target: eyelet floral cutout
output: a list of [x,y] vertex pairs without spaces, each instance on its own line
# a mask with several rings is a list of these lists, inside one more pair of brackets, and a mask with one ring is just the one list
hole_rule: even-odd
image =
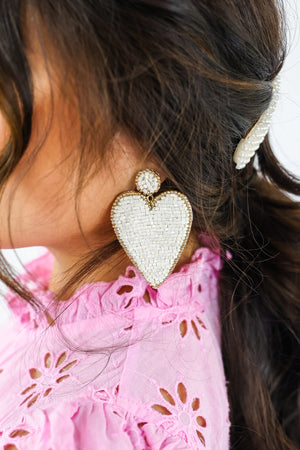
[[[163,424],[165,428],[171,430],[174,426],[176,421],[178,427],[184,430],[180,434],[181,439],[182,438],[188,443],[187,434],[191,434],[191,431],[187,429],[192,428],[192,432],[196,434],[198,439],[205,448],[205,438],[201,431],[197,429],[200,425],[204,429],[207,425],[205,418],[201,415],[199,415],[200,399],[196,396],[189,404],[187,390],[185,386],[182,382],[179,382],[177,386],[177,394],[178,400],[176,404],[174,398],[166,389],[162,388],[159,389],[160,393],[164,400],[168,403],[167,407],[162,404],[155,404],[151,406],[156,411],[163,415],[172,416],[173,421],[168,421]],[[194,432],[193,422],[197,428]]]
[[[8,441],[8,443],[1,447],[5,450],[17,450],[20,448],[15,444],[21,443],[24,437],[28,436],[31,432],[25,429],[22,426],[14,428],[8,429],[3,432],[2,430],[0,433],[0,437],[3,439]],[[15,440],[16,443],[14,443]]]
[[[188,320],[184,319],[180,321],[179,327],[179,331],[182,338],[184,338],[187,334],[189,326],[189,323],[197,339],[200,340],[201,336],[200,333],[199,326],[204,329],[207,330],[207,328],[204,322],[196,315],[194,320],[192,319]],[[165,315],[162,320],[162,325],[166,325],[171,323],[177,318],[177,314],[171,313],[166,315]]]
[[118,395],[119,391],[119,384],[117,384],[114,388],[112,392],[107,391],[109,390],[103,389],[99,389],[95,391],[94,392],[94,397],[101,400],[103,402],[109,402],[113,403]]
[[58,384],[62,382],[70,376],[68,372],[77,362],[77,360],[73,360],[63,365],[66,362],[67,356],[66,352],[61,353],[56,360],[49,352],[45,354],[43,361],[43,368],[38,369],[34,368],[29,369],[29,375],[32,380],[38,380],[31,384],[22,391],[21,395],[23,399],[19,406],[26,404],[29,409],[38,399],[38,398],[47,397],[55,387]]
[[[183,337],[187,334],[188,328],[188,324],[187,320],[182,320],[179,326],[181,336]],[[197,323],[197,322],[191,319],[190,323],[194,333],[196,336],[199,341],[200,339],[199,327]],[[203,321],[197,316],[195,317],[202,328],[207,329]]]

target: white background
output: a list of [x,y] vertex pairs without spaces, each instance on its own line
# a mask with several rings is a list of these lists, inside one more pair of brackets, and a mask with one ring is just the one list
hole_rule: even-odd
[[[289,17],[289,30],[288,34],[289,46],[289,52],[284,66],[281,72],[281,93],[278,105],[274,115],[270,132],[273,149],[277,157],[284,166],[291,172],[300,177],[300,0],[287,0],[286,5]],[[24,263],[43,253],[45,249],[41,247],[30,247],[32,248],[20,249],[16,252]],[[13,250],[4,250],[3,253],[10,263],[19,271],[22,267],[18,261]],[[8,316],[8,312],[4,303],[0,300],[0,324],[4,322]]]

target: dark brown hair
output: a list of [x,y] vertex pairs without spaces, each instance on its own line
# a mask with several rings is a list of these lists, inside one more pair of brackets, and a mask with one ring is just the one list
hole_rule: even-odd
[[[232,157],[237,144],[248,132],[268,106],[272,97],[272,81],[282,67],[286,54],[286,27],[284,10],[280,0],[160,0],[94,0],[3,0],[0,5],[0,107],[10,126],[11,138],[1,154],[0,176],[2,187],[24,154],[30,138],[33,106],[31,73],[26,54],[28,44],[25,30],[37,23],[47,62],[60,69],[58,73],[62,80],[69,79],[61,85],[67,102],[76,99],[81,121],[80,174],[78,181],[78,196],[88,171],[95,170],[105,159],[112,137],[121,129],[135,141],[141,152],[141,158],[154,155],[168,176],[161,189],[176,188],[189,197],[194,213],[193,228],[210,236],[219,243],[224,263],[219,280],[219,294],[222,330],[222,351],[231,410],[231,449],[300,449],[299,401],[300,204],[288,194],[300,195],[300,180],[283,168],[274,155],[267,136],[257,153],[257,170],[254,166],[254,159],[241,171],[236,170]],[[91,250],[75,275],[68,279],[61,295],[79,283],[101,263],[121,249],[118,240],[103,247]],[[9,267],[3,258],[0,279],[34,306],[38,304],[32,294],[14,280]],[[232,259],[225,259],[226,249],[232,253]]]

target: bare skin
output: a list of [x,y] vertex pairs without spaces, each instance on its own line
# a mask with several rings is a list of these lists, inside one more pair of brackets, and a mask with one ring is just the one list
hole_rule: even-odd
[[[34,100],[33,130],[31,140],[24,156],[7,183],[0,204],[0,248],[39,246],[47,247],[55,259],[49,288],[55,293],[59,290],[63,283],[63,274],[88,251],[87,241],[90,248],[115,240],[115,235],[110,222],[110,211],[112,203],[119,193],[135,189],[134,181],[137,171],[146,168],[154,168],[160,173],[162,182],[166,177],[160,166],[153,161],[141,162],[136,149],[130,139],[122,133],[116,135],[112,145],[110,167],[103,167],[85,186],[80,196],[79,212],[85,239],[83,239],[76,219],[75,204],[76,172],[72,177],[66,177],[72,170],[77,152],[79,121],[76,111],[67,107],[59,93],[59,88],[53,79],[54,109],[53,120],[46,140],[29,168],[24,172],[28,158],[41,138],[50,108],[50,85],[40,48],[35,42],[34,52],[29,55],[30,63],[33,72]],[[111,258],[111,266],[101,267],[85,282],[116,280],[120,274],[124,274],[126,268],[131,262],[123,250],[116,258]],[[182,265],[189,261],[192,254],[199,245],[196,235],[192,232],[185,248],[174,270],[178,271]],[[0,111],[0,144],[2,149],[8,138],[9,130],[5,119]],[[11,207],[11,231],[13,246],[9,238],[8,217],[9,207]],[[11,196],[18,181],[19,185],[11,202]]]

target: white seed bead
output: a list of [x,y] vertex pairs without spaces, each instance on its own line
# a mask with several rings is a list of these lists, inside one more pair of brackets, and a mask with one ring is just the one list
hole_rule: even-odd
[[137,176],[135,181],[137,190],[142,193],[146,195],[149,195],[154,193],[158,191],[160,188],[161,183],[159,174],[155,171],[151,169],[146,169],[138,172]]

